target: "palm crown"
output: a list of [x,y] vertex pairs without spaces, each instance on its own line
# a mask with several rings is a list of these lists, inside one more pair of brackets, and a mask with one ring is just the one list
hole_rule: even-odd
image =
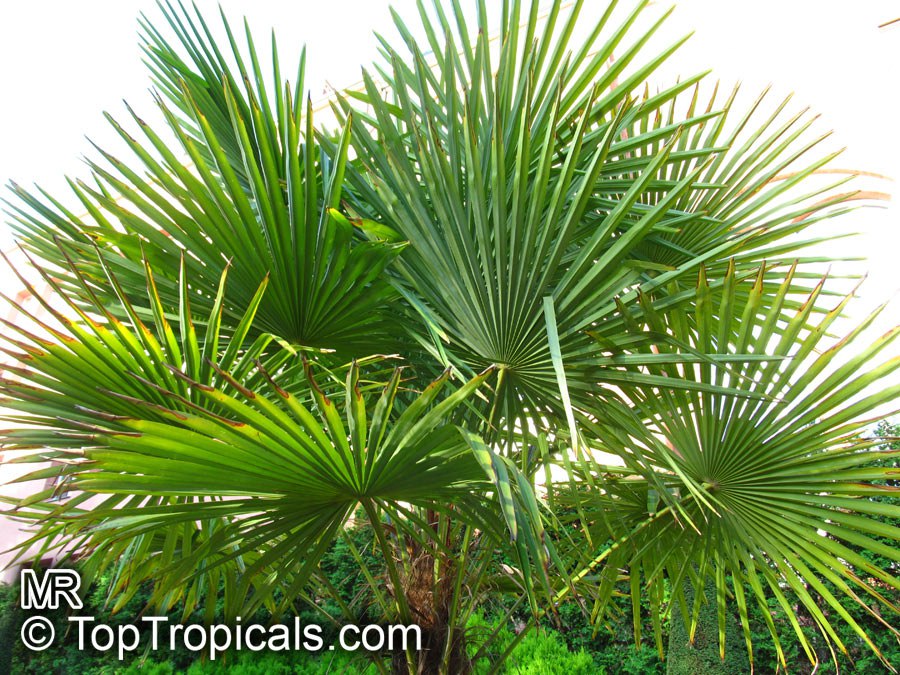
[[[165,609],[184,600],[186,615],[205,592],[211,617],[219,589],[230,617],[264,607],[283,613],[309,593],[330,593],[317,565],[331,543],[362,517],[374,530],[385,568],[365,571],[382,613],[432,628],[429,656],[399,655],[394,667],[442,671],[466,666],[461,627],[486,592],[522,592],[537,619],[566,596],[576,596],[598,625],[624,573],[635,605],[646,594],[656,620],[664,613],[663,586],[672,589],[669,607],[696,621],[703,595],[687,607],[683,583],[714,579],[723,647],[726,607],[735,603],[749,647],[748,604],[774,598],[792,613],[785,593],[793,592],[825,636],[843,649],[831,623],[846,620],[876,649],[823,580],[848,599],[896,611],[883,589],[898,589],[898,579],[859,556],[858,547],[898,555],[873,537],[899,538],[897,529],[877,519],[895,508],[872,498],[887,492],[863,434],[873,410],[896,399],[897,387],[883,384],[899,361],[875,361],[896,334],[857,348],[862,327],[835,344],[828,330],[846,304],[809,265],[807,228],[846,211],[851,194],[812,179],[833,157],[817,156],[807,117],[735,110],[736,96],[701,98],[700,75],[651,94],[643,84],[679,44],[649,58],[644,47],[666,16],[641,33],[634,29],[647,1],[620,16],[614,2],[594,16],[583,1],[540,17],[538,3],[508,2],[499,13],[480,0],[472,27],[457,2],[420,9],[422,42],[395,16],[402,44],[383,43],[384,60],[364,75],[363,87],[334,98],[335,134],[317,127],[303,89],[303,58],[294,82],[284,83],[277,59],[266,77],[249,32],[244,47],[230,29],[224,53],[199,15],[165,4],[166,31],[143,23],[144,44],[168,137],[138,118],[114,125],[135,155],[126,161],[99,150],[94,184],[73,183],[84,217],[52,197],[15,187],[10,209],[23,248],[67,308],[44,301],[52,319],[6,328],[7,350],[17,361],[4,378],[10,447],[42,449],[26,461],[62,460],[67,484],[81,492],[60,505],[49,490],[17,504],[17,513],[36,522],[35,542],[76,545],[90,572],[112,569],[120,605],[146,580],[155,581],[153,601]],[[571,38],[579,21],[596,27],[580,43]],[[620,458],[614,467],[601,464],[601,451]],[[515,565],[493,564],[498,549]]]

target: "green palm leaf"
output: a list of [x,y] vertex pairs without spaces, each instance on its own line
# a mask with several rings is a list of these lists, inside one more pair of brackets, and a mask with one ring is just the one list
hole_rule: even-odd
[[[660,23],[639,34],[633,26],[647,3],[638,3],[619,26],[613,23],[615,3],[611,3],[583,43],[572,39],[573,27],[587,8],[579,1],[564,18],[554,6],[541,29],[537,20],[537,3],[507,2],[497,24],[488,24],[486,4],[477,2],[477,38],[456,4],[449,19],[437,4],[430,13],[420,6],[421,25],[432,54],[427,58],[402,20],[394,17],[403,45],[383,43],[385,63],[375,67],[387,87],[365,72],[363,92],[351,92],[335,109],[350,126],[357,159],[349,164],[350,202],[365,217],[381,223],[411,243],[397,267],[399,288],[424,318],[421,340],[435,339],[434,353],[465,371],[496,365],[503,372],[496,408],[510,423],[526,410],[561,417],[562,409],[547,334],[542,298],[553,297],[561,354],[574,404],[590,412],[606,404],[597,383],[658,382],[654,376],[623,374],[588,334],[615,342],[636,361],[651,362],[635,344],[651,345],[659,336],[636,333],[631,346],[622,341],[634,323],[696,300],[693,279],[701,265],[720,270],[733,258],[744,275],[768,256],[785,256],[797,247],[780,241],[838,212],[847,195],[837,195],[816,206],[796,187],[831,158],[819,159],[780,184],[771,181],[803,156],[806,124],[772,118],[753,129],[751,113],[730,134],[723,111],[690,105],[687,118],[676,119],[673,111],[700,78],[690,78],[653,96],[633,97],[634,90],[680,43],[656,55],[644,56],[645,47]],[[488,38],[494,33],[501,37],[496,50]],[[681,386],[696,387],[703,384],[685,380]]]
[[[71,184],[88,216],[79,217],[56,202],[50,208],[36,195],[14,185],[18,200],[10,203],[17,230],[27,250],[51,264],[58,262],[60,245],[76,259],[81,273],[93,294],[108,297],[109,289],[101,266],[90,258],[96,246],[138,312],[149,309],[140,302],[145,282],[142,260],[146,258],[156,271],[158,292],[167,312],[178,306],[178,268],[182,260],[191,276],[193,305],[204,314],[212,307],[221,273],[229,265],[231,279],[223,306],[227,324],[237,320],[259,284],[269,278],[269,290],[257,313],[256,330],[270,332],[294,344],[368,355],[392,343],[394,330],[383,312],[396,295],[381,274],[405,245],[398,243],[356,241],[353,224],[334,210],[340,203],[350,130],[345,130],[332,157],[324,155],[313,140],[311,104],[303,105],[282,81],[275,61],[274,101],[270,99],[248,35],[249,49],[255,62],[251,73],[246,70],[238,43],[230,45],[239,70],[234,74],[211,40],[204,20],[167,6],[167,16],[190,59],[186,61],[154,30],[146,25],[146,49],[159,86],[172,102],[157,101],[175,141],[165,139],[132,111],[133,133],[108,116],[138,161],[129,163],[100,150],[105,162],[90,162],[98,185]],[[66,290],[83,292],[69,271],[60,282]],[[298,87],[302,87],[303,65],[301,60]]]
[[[716,299],[702,274],[699,282],[701,301],[693,310],[695,330],[680,333],[677,312],[670,317],[670,331],[702,352],[724,355],[734,352],[770,355],[766,361],[748,360],[727,370],[704,363],[678,367],[677,377],[736,389],[748,395],[690,389],[627,390],[650,427],[600,421],[584,423],[609,450],[631,460],[618,477],[602,479],[604,494],[588,488],[583,478],[567,486],[557,498],[580,505],[596,528],[595,539],[622,541],[586,563],[585,570],[627,568],[632,576],[635,603],[643,593],[655,598],[666,577],[677,601],[683,580],[692,579],[695,588],[704,588],[703,577],[716,580],[721,628],[727,602],[736,601],[749,648],[748,602],[758,602],[766,614],[770,596],[785,606],[809,658],[817,659],[784,594],[793,592],[825,639],[846,653],[833,624],[845,620],[877,655],[876,646],[841,603],[857,601],[892,631],[890,618],[872,608],[878,605],[891,614],[900,610],[886,599],[883,589],[900,587],[900,581],[888,570],[877,568],[858,553],[858,547],[898,559],[897,551],[876,540],[877,535],[896,542],[900,531],[876,518],[896,511],[895,507],[871,498],[892,493],[883,483],[892,470],[870,466],[878,456],[864,432],[875,409],[894,403],[900,390],[887,379],[900,365],[896,357],[874,366],[872,360],[892,343],[899,331],[893,330],[869,346],[857,347],[858,337],[871,319],[833,346],[823,349],[829,328],[840,314],[844,303],[815,320],[816,292],[783,323],[785,301],[792,287],[789,277],[774,296],[765,297],[762,272],[752,284],[747,302],[739,303],[733,268]],[[605,575],[598,592],[597,616],[601,616],[616,577]],[[696,622],[699,604],[685,610]],[[785,658],[775,634],[781,660]]]
[[[156,581],[155,601],[167,607],[180,598],[197,596],[226,576],[226,605],[232,615],[272,604],[276,588],[291,603],[317,570],[318,560],[359,505],[378,523],[383,511],[397,527],[424,536],[415,521],[401,515],[411,506],[440,513],[450,512],[498,545],[511,542],[524,567],[536,565],[535,582],[550,590],[545,571],[548,553],[529,484],[517,479],[517,468],[496,456],[477,436],[454,425],[451,413],[484,383],[489,370],[447,394],[449,371],[398,410],[399,372],[393,375],[373,405],[361,388],[359,365],[351,363],[341,397],[332,400],[320,388],[307,362],[308,383],[299,397],[283,386],[293,375],[287,350],[263,357],[263,343],[246,338],[262,298],[262,290],[227,346],[217,347],[221,307],[207,320],[205,333],[199,338],[186,299],[180,311],[181,340],[160,313],[155,333],[125,306],[131,325],[118,321],[109,310],[103,318],[71,321],[48,305],[58,327],[44,324],[63,340],[56,346],[16,326],[21,339],[11,339],[21,364],[3,383],[6,420],[20,426],[4,433],[7,447],[24,450],[41,444],[50,450],[24,456],[26,462],[63,461],[64,485],[81,495],[48,512],[41,502],[53,496],[47,490],[17,504],[17,517],[35,520],[37,530],[24,546],[38,540],[57,545],[77,543],[94,571],[117,565],[119,579],[133,592],[136,579]],[[150,306],[162,310],[151,274],[148,270]],[[42,468],[22,478],[30,481],[48,474]],[[92,509],[83,508],[86,498],[103,497]],[[503,508],[487,507],[496,498]]]

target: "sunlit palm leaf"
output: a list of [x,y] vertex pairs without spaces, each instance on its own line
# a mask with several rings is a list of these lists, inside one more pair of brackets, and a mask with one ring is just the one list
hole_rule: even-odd
[[[685,194],[677,206],[680,210],[705,214],[705,218],[667,232],[654,233],[633,253],[651,271],[671,269],[726,243],[732,244],[704,263],[708,271],[723,266],[733,258],[742,270],[752,269],[762,261],[792,260],[795,252],[809,247],[816,240],[805,240],[797,235],[816,223],[847,211],[857,192],[836,192],[854,176],[852,171],[843,171],[841,176],[815,180],[839,153],[820,154],[819,147],[829,134],[812,134],[816,118],[804,110],[792,115],[786,112],[791,96],[770,106],[766,90],[744,111],[737,106],[739,86],[722,102],[718,104],[718,84],[704,105],[700,100],[700,84],[694,87],[686,106],[687,116],[720,109],[720,114],[714,119],[686,130],[676,145],[682,151],[718,146],[723,149],[702,173],[703,184],[715,187]],[[683,105],[688,93],[671,102],[668,112],[652,121],[651,126],[668,127],[676,118],[676,106]],[[674,181],[685,176],[692,168],[687,162],[667,166],[667,177]],[[647,131],[646,125],[632,128],[627,135],[638,135]]]
[[[283,350],[261,363],[259,342],[244,341],[263,291],[224,350],[216,347],[221,308],[208,320],[206,333],[199,339],[186,304],[182,304],[180,341],[160,316],[156,335],[133,314],[129,326],[108,314],[100,321],[84,315],[75,323],[50,308],[58,327],[44,326],[62,340],[56,345],[17,327],[21,340],[11,340],[21,365],[4,382],[4,408],[19,412],[5,419],[25,427],[5,431],[4,441],[12,450],[44,445],[51,450],[26,455],[26,462],[64,461],[65,467],[37,470],[22,481],[61,473],[66,487],[80,496],[53,508],[51,519],[44,504],[52,489],[19,502],[16,515],[37,520],[33,540],[77,545],[93,570],[117,565],[129,598],[137,579],[156,581],[154,600],[165,607],[187,595],[187,612],[203,589],[215,589],[220,577],[233,579],[224,586],[230,615],[255,610],[262,602],[273,608],[275,589],[288,604],[304,589],[320,558],[357,506],[363,507],[377,525],[381,511],[392,515],[393,527],[423,538],[416,520],[401,516],[412,506],[440,513],[450,511],[500,546],[512,541],[525,569],[535,565],[534,582],[549,591],[546,569],[548,552],[529,483],[517,479],[517,467],[496,455],[474,434],[452,424],[451,412],[485,382],[490,370],[447,394],[448,372],[396,411],[399,374],[391,378],[374,405],[362,391],[356,362],[348,369],[343,395],[333,401],[320,390],[307,365],[308,384],[300,398],[276,383],[290,379],[289,352]],[[148,271],[150,306],[161,306]],[[85,499],[102,495],[102,501],[84,510]]]

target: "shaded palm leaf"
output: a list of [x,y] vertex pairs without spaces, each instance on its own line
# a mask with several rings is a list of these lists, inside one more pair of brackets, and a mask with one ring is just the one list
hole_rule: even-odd
[[[874,537],[898,540],[899,530],[877,519],[897,507],[871,498],[893,494],[882,482],[892,470],[871,467],[873,442],[865,436],[869,414],[896,401],[900,388],[885,381],[900,365],[897,357],[878,365],[867,365],[897,337],[896,328],[869,346],[856,347],[859,335],[871,319],[830,348],[821,347],[845,303],[815,320],[816,292],[784,321],[784,304],[791,288],[790,275],[775,296],[765,297],[762,272],[752,284],[747,302],[738,302],[733,268],[718,298],[711,293],[704,274],[699,279],[699,301],[693,312],[697,331],[678,332],[689,323],[669,317],[674,333],[704,353],[769,354],[768,360],[737,363],[728,371],[705,364],[673,366],[673,376],[734,388],[746,394],[657,389],[651,395],[634,388],[629,393],[651,424],[642,434],[638,425],[597,423],[592,430],[608,449],[632,460],[628,469],[590,470],[605,492],[601,495],[580,479],[558,496],[588,513],[597,539],[618,541],[585,565],[585,576],[601,569],[595,611],[601,616],[618,575],[610,571],[625,567],[631,576],[635,603],[644,594],[658,604],[664,582],[671,586],[677,608],[683,580],[692,579],[696,589],[706,576],[716,581],[722,646],[726,603],[735,601],[749,648],[752,644],[747,603],[758,602],[768,617],[767,600],[774,597],[785,609],[811,661],[817,658],[785,597],[792,591],[827,641],[847,652],[832,624],[845,620],[875,653],[879,650],[840,602],[859,602],[889,630],[896,631],[876,607],[898,612],[881,590],[900,586],[891,570],[876,568],[854,549],[859,546],[898,560],[898,552]],[[697,605],[684,609],[695,622],[703,594],[698,594]],[[774,635],[780,658],[785,661],[778,637]],[[824,581],[834,584],[835,593],[825,588]]]
[[[512,423],[525,412],[558,415],[561,409],[542,299],[552,296],[558,340],[573,402],[585,410],[597,409],[598,381],[618,385],[623,379],[586,331],[614,340],[628,353],[629,316],[642,321],[647,309],[659,313],[696,300],[692,279],[701,263],[716,268],[730,256],[738,256],[741,271],[781,249],[774,243],[837,211],[825,210],[793,223],[791,196],[781,200],[781,187],[757,196],[758,187],[786,166],[780,155],[793,153],[794,136],[768,132],[769,121],[752,134],[763,139],[751,150],[736,147],[740,136],[721,137],[725,122],[712,106],[677,120],[667,112],[699,78],[688,79],[655,95],[632,100],[634,90],[679,44],[649,58],[641,55],[659,24],[634,35],[633,26],[646,3],[641,3],[616,27],[613,2],[582,44],[571,39],[573,26],[587,8],[579,1],[563,19],[556,5],[539,28],[537,3],[510,2],[496,25],[487,23],[487,5],[478,2],[477,31],[469,29],[458,5],[449,19],[437,4],[430,13],[420,6],[420,17],[434,63],[429,63],[402,20],[394,18],[405,44],[397,48],[383,41],[386,64],[376,68],[388,87],[382,89],[371,74],[364,74],[365,92],[349,92],[338,108],[352,126],[352,143],[359,158],[347,168],[353,207],[412,243],[400,263],[398,286],[441,340],[434,353],[465,369],[497,365],[502,372],[497,413]],[[782,211],[758,222],[761,211],[783,202]],[[629,336],[637,344],[650,344],[657,338],[646,334]],[[820,162],[785,184],[789,187],[808,175]],[[487,37],[494,31],[500,38],[496,49]],[[636,363],[642,351],[630,352]],[[647,384],[661,383],[650,374]],[[735,143],[733,158],[725,151]]]
[[[52,264],[58,260],[60,244],[73,255],[92,293],[109,299],[111,290],[99,265],[92,261],[92,247],[98,247],[129,300],[146,312],[141,300],[145,281],[142,260],[147,258],[156,271],[158,292],[167,311],[178,305],[178,261],[184,260],[193,285],[192,302],[204,314],[214,302],[220,274],[230,264],[232,280],[223,305],[227,325],[237,320],[258,285],[268,278],[271,283],[257,314],[256,330],[272,332],[291,343],[367,355],[391,342],[392,329],[383,311],[395,295],[381,274],[404,246],[400,243],[354,241],[354,226],[334,209],[339,206],[348,147],[346,129],[332,158],[323,154],[312,139],[312,113],[281,80],[276,58],[273,102],[269,97],[250,41],[255,66],[251,74],[245,70],[239,45],[231,43],[239,73],[233,74],[212,41],[204,21],[167,6],[167,16],[190,59],[186,61],[153,30],[147,26],[147,50],[160,87],[177,106],[174,110],[160,98],[158,104],[175,142],[166,140],[132,112],[141,140],[110,117],[110,121],[134,153],[138,163],[127,163],[101,150],[105,163],[90,162],[98,185],[71,184],[87,215],[82,218],[52,199],[48,207],[41,197],[14,185],[18,200],[10,204],[16,229],[27,249]],[[84,292],[69,272],[60,282],[67,291]],[[302,86],[302,61],[298,86]]]

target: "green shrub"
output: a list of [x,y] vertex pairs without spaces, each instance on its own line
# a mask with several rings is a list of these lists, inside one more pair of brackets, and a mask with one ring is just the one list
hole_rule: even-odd
[[176,671],[170,661],[160,662],[148,660],[143,662],[133,662],[127,667],[121,670],[115,671],[117,675],[175,675]]
[[509,659],[506,672],[516,675],[595,675],[598,671],[591,655],[582,649],[577,652],[570,652],[561,637],[555,632],[542,630],[528,635],[514,649]]
[[[602,668],[598,668],[591,654],[584,650],[570,651],[561,635],[554,630],[542,629],[528,633],[512,650],[502,672],[518,675],[591,675],[605,672]],[[470,618],[467,625],[468,637],[467,648],[470,658],[475,655],[490,633],[497,629],[500,619],[489,619],[479,612]],[[516,637],[507,623],[499,629],[498,639],[492,644],[492,651],[487,657],[479,659],[474,665],[474,673],[479,674],[488,672],[491,666],[508,647]]]
[[15,587],[3,583],[0,587],[0,673],[11,673],[15,647],[18,640],[18,611],[17,607],[18,595]]

